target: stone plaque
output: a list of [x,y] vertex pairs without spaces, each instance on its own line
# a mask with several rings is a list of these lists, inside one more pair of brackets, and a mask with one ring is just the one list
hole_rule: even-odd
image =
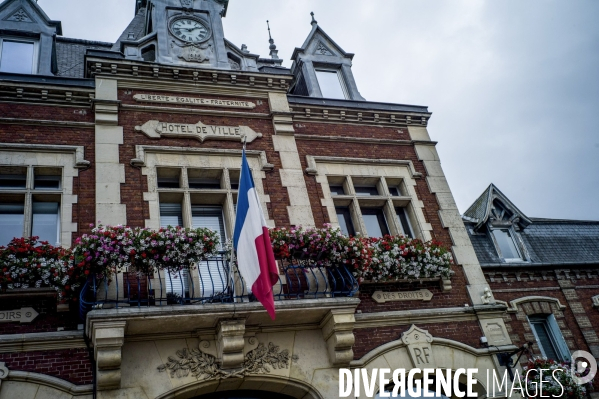
[[412,325],[408,331],[402,333],[401,340],[406,345],[414,367],[421,368],[435,368],[436,364],[431,343],[432,343],[433,339],[432,335],[427,331],[413,325]]
[[0,322],[12,322],[29,323],[33,321],[39,314],[31,307],[21,308],[22,309],[0,311]]
[[411,291],[389,292],[375,291],[371,297],[378,303],[383,303],[393,301],[430,301],[434,295],[427,289],[422,289],[417,291]]
[[134,99],[139,102],[163,103],[168,104],[198,105],[207,106],[232,108],[251,109],[256,107],[255,103],[247,101],[225,100],[201,98],[195,97],[171,96],[158,95],[140,94],[135,94]]
[[251,142],[257,138],[262,137],[262,133],[258,133],[246,126],[227,126],[205,125],[199,121],[196,125],[188,124],[162,122],[154,120],[150,120],[143,125],[134,127],[137,131],[141,131],[149,137],[158,139],[163,137],[193,138],[203,142],[208,139],[215,140],[230,140],[243,142],[244,136],[247,140],[247,142]]

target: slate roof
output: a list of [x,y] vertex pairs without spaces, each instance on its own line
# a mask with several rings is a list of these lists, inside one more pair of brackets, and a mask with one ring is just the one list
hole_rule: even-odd
[[532,224],[519,232],[531,257],[530,263],[502,263],[490,238],[482,228],[480,234],[472,233],[476,223],[465,220],[465,225],[479,262],[483,266],[521,267],[525,265],[548,266],[595,264],[599,266],[599,221],[556,220],[552,219],[531,218]]
[[58,37],[56,39],[56,50],[57,66],[58,70],[55,76],[65,77],[84,78],[84,62],[86,51],[89,49],[93,49],[110,50],[113,45],[114,44],[110,43]]
[[[136,15],[114,44],[112,47],[112,51],[121,51],[120,46],[121,42],[127,40],[137,40],[141,39],[144,35],[145,27],[145,23],[146,9],[141,7]],[[133,37],[129,38],[130,32]]]

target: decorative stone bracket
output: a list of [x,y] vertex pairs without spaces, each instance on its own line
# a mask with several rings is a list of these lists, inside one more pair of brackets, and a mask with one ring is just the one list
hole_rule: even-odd
[[354,309],[349,309],[331,310],[323,320],[320,325],[324,339],[327,344],[329,354],[329,358],[332,364],[336,366],[348,366],[353,359],[354,354],[353,349],[353,345],[355,341],[353,330],[355,324]]
[[244,337],[245,331],[245,319],[233,319],[231,320],[221,320],[218,325],[217,336],[217,349],[218,357],[221,361],[221,366],[223,370],[232,370],[241,368],[244,361],[244,351],[245,341]]
[[113,322],[95,323],[92,328],[92,341],[94,349],[94,354],[96,362],[96,377],[98,390],[119,389],[121,384],[121,376],[122,348],[124,341],[124,337],[126,322],[121,320],[120,322]]

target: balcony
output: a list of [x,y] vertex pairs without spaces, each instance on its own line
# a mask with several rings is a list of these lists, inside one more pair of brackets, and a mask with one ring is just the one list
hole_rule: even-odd
[[[150,276],[127,272],[117,274],[108,279],[99,280],[94,277],[90,278],[83,288],[80,295],[80,316],[83,321],[88,312],[94,309],[107,309],[153,307],[177,305],[207,305],[249,303],[257,301],[235,266],[231,265],[223,252],[218,256],[209,258],[199,263],[193,271],[184,270],[173,273],[159,271]],[[274,301],[281,301],[345,297],[352,297],[359,289],[358,283],[350,271],[343,265],[330,267],[319,266],[310,259],[298,259],[290,262],[279,260],[279,282],[273,287]]]

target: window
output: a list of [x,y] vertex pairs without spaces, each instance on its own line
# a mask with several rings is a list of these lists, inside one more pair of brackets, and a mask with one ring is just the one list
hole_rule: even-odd
[[565,361],[570,359],[570,352],[564,340],[558,325],[553,314],[548,315],[539,315],[529,316],[529,320],[539,348],[542,355],[550,359],[561,361]]
[[347,91],[345,87],[341,73],[341,71],[336,70],[316,69],[316,74],[318,82],[321,92],[323,98],[338,99],[348,99]]
[[[187,167],[178,168],[168,167],[158,167],[156,171],[160,214],[160,227],[177,226],[196,228],[208,228],[217,232],[223,245],[232,230],[240,171],[236,169],[206,169]],[[191,297],[191,286],[195,286],[193,296],[197,298],[208,298],[213,297],[229,288],[229,277],[221,261],[207,260],[197,265],[198,269],[190,275],[187,271],[183,271],[173,276],[165,276],[167,292],[186,298]]]
[[340,228],[343,233],[348,236],[352,236],[355,235],[355,232],[352,220],[351,219],[350,211],[348,207],[336,207],[336,212]]
[[382,209],[378,208],[367,208],[362,210],[362,216],[366,230],[366,234],[371,237],[381,237],[389,234],[389,232],[385,218]]
[[61,181],[63,172],[60,168],[28,167],[20,167],[0,166],[0,245],[7,245],[14,237],[21,237],[38,236],[40,241],[47,241],[53,245],[60,245],[60,209],[62,189]]
[[327,176],[331,197],[335,206],[335,210],[339,226],[343,233],[349,235],[361,234],[372,237],[381,237],[388,234],[397,235],[401,234],[414,238],[410,220],[410,207],[411,199],[399,195],[402,191],[402,179],[391,177]]
[[36,42],[17,39],[6,38],[4,39],[0,39],[0,72],[4,72],[26,74],[32,74],[37,72],[36,63],[37,59],[36,48]]
[[495,241],[496,247],[498,251],[498,255],[502,258],[507,262],[514,261],[522,261],[522,258],[516,244],[514,235],[511,229],[492,229],[492,234]]

